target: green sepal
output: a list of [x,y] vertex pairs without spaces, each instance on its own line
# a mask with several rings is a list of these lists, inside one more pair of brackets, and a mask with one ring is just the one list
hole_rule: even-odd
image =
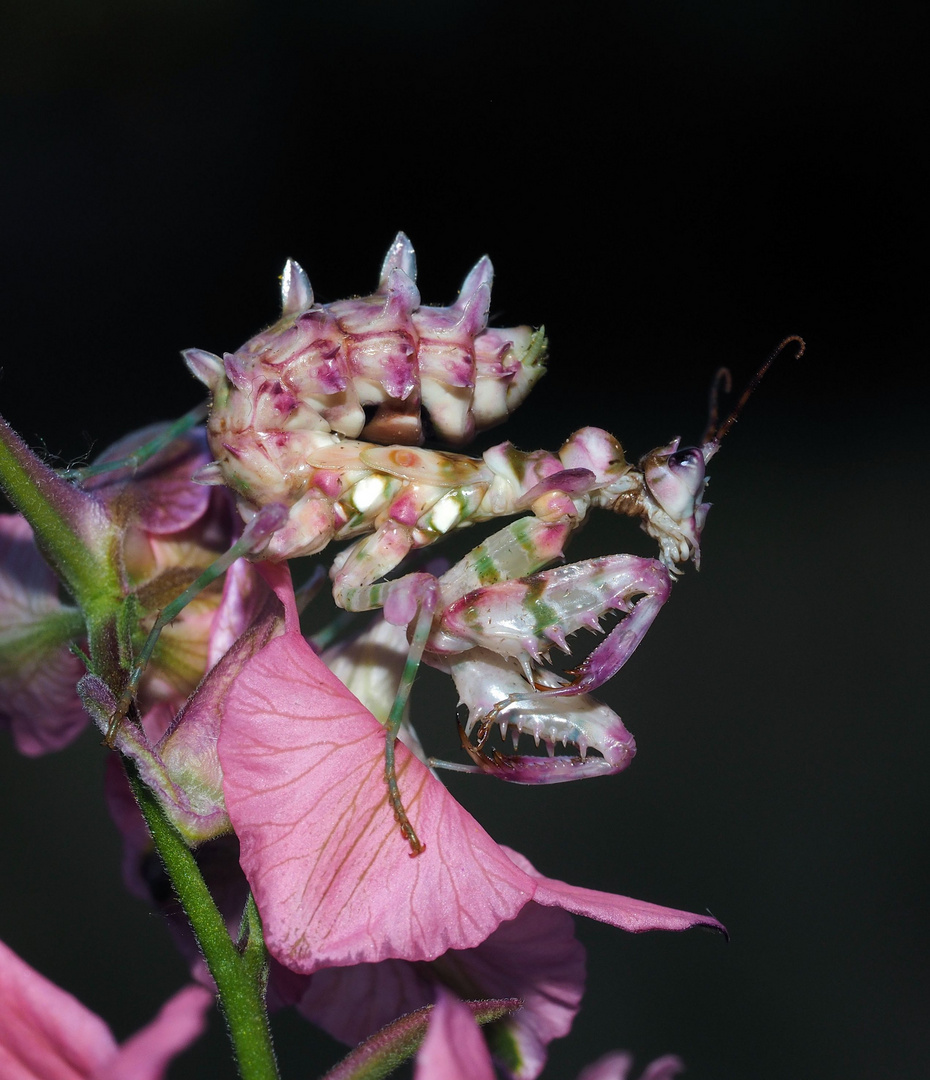
[[15,509],[22,514],[32,527],[37,545],[46,560],[69,590],[90,624],[107,620],[122,601],[123,595],[117,565],[118,530],[103,504],[91,494],[82,491],[63,479],[32,452],[4,419],[0,416],[0,487]]
[[268,952],[264,942],[263,929],[260,915],[252,893],[250,891],[245,905],[240,926],[238,948],[248,975],[264,994],[266,990],[269,970]]
[[485,1029],[484,1034],[490,1050],[494,1058],[508,1071],[514,1075],[518,1074],[524,1063],[520,1045],[514,1033],[514,1025],[510,1023],[508,1017],[503,1017],[490,1023]]

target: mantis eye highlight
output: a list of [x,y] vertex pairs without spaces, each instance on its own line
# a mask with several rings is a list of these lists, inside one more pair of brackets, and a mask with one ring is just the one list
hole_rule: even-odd
[[645,462],[644,475],[650,493],[670,517],[679,522],[690,519],[704,487],[705,479],[704,457],[701,450],[693,447],[677,450],[677,440],[665,449],[673,452],[656,452]]
[[704,462],[703,455],[700,449],[691,447],[680,451],[670,456],[667,463],[669,467],[683,478],[690,470],[694,476],[700,474],[700,480],[704,479]]

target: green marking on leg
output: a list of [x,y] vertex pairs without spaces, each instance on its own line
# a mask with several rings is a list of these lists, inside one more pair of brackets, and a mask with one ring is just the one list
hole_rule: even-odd
[[544,600],[547,586],[547,582],[540,577],[534,576],[526,581],[527,587],[527,592],[523,602],[524,608],[531,613],[534,619],[534,631],[535,636],[541,636],[546,629],[559,624],[560,618],[556,608]]
[[501,574],[492,556],[488,554],[480,554],[476,560],[475,565],[476,575],[483,586],[494,584],[500,580]]
[[403,721],[404,711],[418,670],[425,645],[432,627],[433,614],[432,605],[420,603],[408,654],[387,723],[385,758],[385,779],[387,784],[389,801],[394,812],[394,816],[411,848],[411,858],[420,854],[426,849],[417,836],[403,806],[397,781],[395,762],[395,744]]

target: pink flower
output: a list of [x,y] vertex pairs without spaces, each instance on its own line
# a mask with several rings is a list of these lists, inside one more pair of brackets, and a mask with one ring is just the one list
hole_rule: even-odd
[[291,970],[307,974],[326,968],[393,959],[431,962],[450,950],[476,949],[505,921],[514,919],[530,901],[589,916],[633,932],[655,929],[681,930],[700,924],[723,930],[713,918],[581,888],[544,877],[522,857],[499,846],[412,753],[398,745],[397,773],[405,808],[426,850],[412,859],[390,812],[383,778],[384,728],[322,663],[300,635],[287,568],[276,566],[264,570],[285,607],[286,632],[244,663],[225,700],[218,746],[227,810],[241,845],[241,862],[261,912],[270,953]]
[[[439,986],[450,988],[462,998],[516,998],[524,1002],[521,1011],[498,1022],[498,1038],[506,1044],[507,1072],[517,1080],[532,1080],[545,1065],[548,1043],[568,1033],[581,1002],[585,979],[585,951],[574,935],[574,922],[566,911],[529,902],[514,919],[501,924],[484,942],[469,950],[451,950],[429,964],[396,959],[321,970],[309,976],[293,973],[273,959],[269,975],[269,1004],[274,1008],[292,1005],[309,1020],[346,1044],[355,1045],[399,1016],[432,1004]],[[121,773],[111,769],[107,780],[109,808],[126,839],[124,873],[130,891],[161,910],[180,949],[190,963],[192,977],[210,987],[212,983],[184,915],[162,877],[145,825]],[[237,838],[228,834],[198,847],[195,857],[232,934],[237,933],[248,887],[239,865]]]
[[47,980],[0,941],[0,1074],[6,1080],[161,1080],[171,1059],[191,1044],[204,1030],[206,1010],[212,1005],[213,995],[201,986],[187,986],[167,1002],[153,1021],[119,1047],[104,1021],[61,988]]
[[[196,428],[180,436],[138,469],[123,468],[93,476],[83,486],[102,502],[120,530],[122,570],[127,591],[135,594],[141,611],[138,646],[159,612],[230,546],[241,528],[226,489],[208,489],[191,481],[192,473],[209,459],[204,430]],[[163,699],[176,711],[204,676],[211,647],[211,631],[222,588],[218,582],[194,598],[162,632],[139,689],[143,708]],[[97,463],[123,460],[161,430],[160,424],[130,434],[103,452]]]
[[[170,702],[158,701],[143,715],[141,727],[123,724],[114,745],[134,762],[142,778],[159,797],[166,814],[192,846],[230,832],[231,828],[224,804],[221,770],[216,748],[224,696],[245,659],[263,646],[268,639],[283,628],[283,614],[280,603],[250,563],[240,558],[227,570],[221,600],[212,617],[205,643],[204,666],[209,668],[195,693],[176,711]],[[114,756],[108,774],[107,795],[112,815],[126,842],[127,881],[135,892],[135,869],[139,853],[150,849],[151,838]],[[112,695],[97,682],[88,693],[89,676],[80,683],[85,699],[93,709],[94,694],[99,694],[103,707],[101,727],[112,709]]]
[[[628,1052],[614,1051],[605,1055],[584,1069],[578,1076],[578,1080],[628,1080],[633,1060]],[[680,1058],[674,1055],[665,1055],[651,1062],[641,1075],[639,1080],[673,1080],[685,1067]]]
[[58,580],[37,549],[31,528],[20,515],[0,515],[0,728],[9,728],[18,751],[31,757],[60,748],[71,742],[87,723],[87,716],[74,689],[83,672],[83,663],[69,651],[66,642],[83,634],[83,620],[78,610],[63,605],[58,597]]
[[[356,1043],[397,1016],[433,1002],[438,985],[470,998],[518,998],[526,1004],[518,1014],[498,1023],[509,1075],[524,1080],[540,1075],[551,1039],[567,1034],[579,1006],[584,986],[584,958],[567,912],[586,914],[629,930],[682,929],[701,923],[721,929],[714,919],[571,886],[542,876],[519,854],[496,844],[407,749],[399,748],[400,777],[416,776],[418,797],[407,801],[408,811],[425,814],[416,821],[428,850],[413,861],[386,804],[383,775],[384,729],[310,649],[300,634],[288,569],[266,563],[260,570],[278,597],[266,605],[267,589],[236,585],[244,565],[229,577],[223,607],[228,634],[249,627],[203,682],[157,746],[165,761],[176,757],[174,777],[189,760],[190,770],[222,784],[227,809],[242,843],[241,861],[259,906],[272,956],[270,995],[275,1004],[296,1004],[300,1012],[344,1042]],[[218,903],[233,929],[238,923],[246,890],[229,837],[201,847],[199,857]],[[127,872],[139,891],[138,871],[150,842],[122,783],[110,786],[111,807],[127,838]],[[383,673],[361,666],[353,682],[374,701],[384,697]],[[182,919],[175,928],[201,979],[195,951]],[[275,609],[283,613],[284,636],[274,637]],[[208,759],[217,740],[222,773]]]
[[430,1018],[427,1034],[418,1054],[414,1080],[494,1080],[494,1071],[489,1052],[479,1027],[468,1009],[452,995],[444,991],[439,992],[436,1005]]
[[[436,1005],[430,1017],[428,1031],[418,1055],[414,1080],[494,1080],[494,1071],[487,1045],[471,1012],[462,1002],[446,991],[440,991]],[[584,1069],[576,1080],[628,1080],[633,1059],[626,1053],[613,1051]],[[669,1055],[651,1062],[639,1080],[672,1080],[684,1067],[679,1058]]]
[[514,919],[503,923],[483,942],[471,950],[450,951],[431,963],[411,963],[400,959],[322,970],[309,977],[297,1002],[298,1011],[343,1042],[354,1045],[400,1016],[420,1009],[434,1002],[438,989],[449,988],[462,999],[520,999],[524,1005],[518,1012],[497,1022],[495,1044],[500,1050],[507,1074],[517,1080],[531,1080],[542,1071],[550,1041],[568,1034],[581,1002],[585,979],[584,947],[575,938],[573,921],[566,911],[529,902]]
[[[208,458],[203,431],[192,431],[177,439],[139,469],[123,468],[85,480],[85,499],[109,522],[119,538],[118,559],[124,590],[137,598],[141,613],[138,646],[159,609],[175,597],[230,544],[239,528],[226,490],[209,490],[190,481],[190,474]],[[28,524],[20,515],[0,515],[0,727],[9,727],[18,750],[31,756],[63,748],[79,734],[88,720],[75,689],[84,666],[68,647],[85,637],[81,612],[60,602],[58,580],[39,552]],[[227,629],[216,627],[222,648],[213,647],[214,624],[221,588],[215,585],[196,598],[163,632],[139,690],[145,707],[164,700],[175,712],[199,682],[209,664],[231,643]],[[157,425],[131,434],[105,452],[98,461],[120,460],[160,430]]]

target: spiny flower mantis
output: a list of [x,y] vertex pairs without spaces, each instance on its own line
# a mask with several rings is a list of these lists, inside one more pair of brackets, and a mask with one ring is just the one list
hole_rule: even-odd
[[[678,437],[631,464],[615,436],[590,426],[573,433],[557,451],[521,451],[505,441],[478,457],[422,447],[425,423],[444,442],[459,446],[519,406],[543,371],[546,342],[541,330],[487,328],[492,268],[486,256],[468,274],[456,303],[444,308],[420,306],[413,247],[400,232],[385,256],[377,289],[370,296],[320,305],[300,265],[289,260],[282,277],[282,315],[276,323],[224,358],[195,348],[183,353],[189,368],[210,390],[206,432],[214,459],[194,475],[200,483],[225,485],[233,491],[247,530],[235,553],[279,561],[319,553],[335,540],[355,540],[334,558],[330,572],[336,604],[350,612],[381,608],[388,622],[410,628],[410,653],[388,723],[386,777],[394,813],[415,854],[422,848],[405,814],[394,771],[393,746],[420,658],[451,673],[470,712],[463,742],[475,765],[453,768],[489,772],[520,783],[548,783],[622,770],[632,758],[634,743],[617,715],[589,696],[627,662],[667,599],[680,562],[700,563],[700,538],[710,505],[703,502],[707,467],[761,376],[785,345],[802,339],[787,337],[762,367],[726,420],[717,427],[716,408],[700,446],[682,447]],[[633,517],[658,544],[658,559],[621,554],[545,569],[562,558],[567,540],[595,508]],[[439,578],[417,570],[386,580],[409,555],[466,526],[516,515]],[[568,652],[567,638],[583,626],[600,633],[600,619],[613,608],[625,616],[566,679],[543,665],[552,644]],[[494,724],[517,737],[525,731],[548,746],[549,758],[489,755],[482,749]],[[555,757],[556,741],[577,747],[575,757]],[[479,725],[477,748],[466,738]]]

